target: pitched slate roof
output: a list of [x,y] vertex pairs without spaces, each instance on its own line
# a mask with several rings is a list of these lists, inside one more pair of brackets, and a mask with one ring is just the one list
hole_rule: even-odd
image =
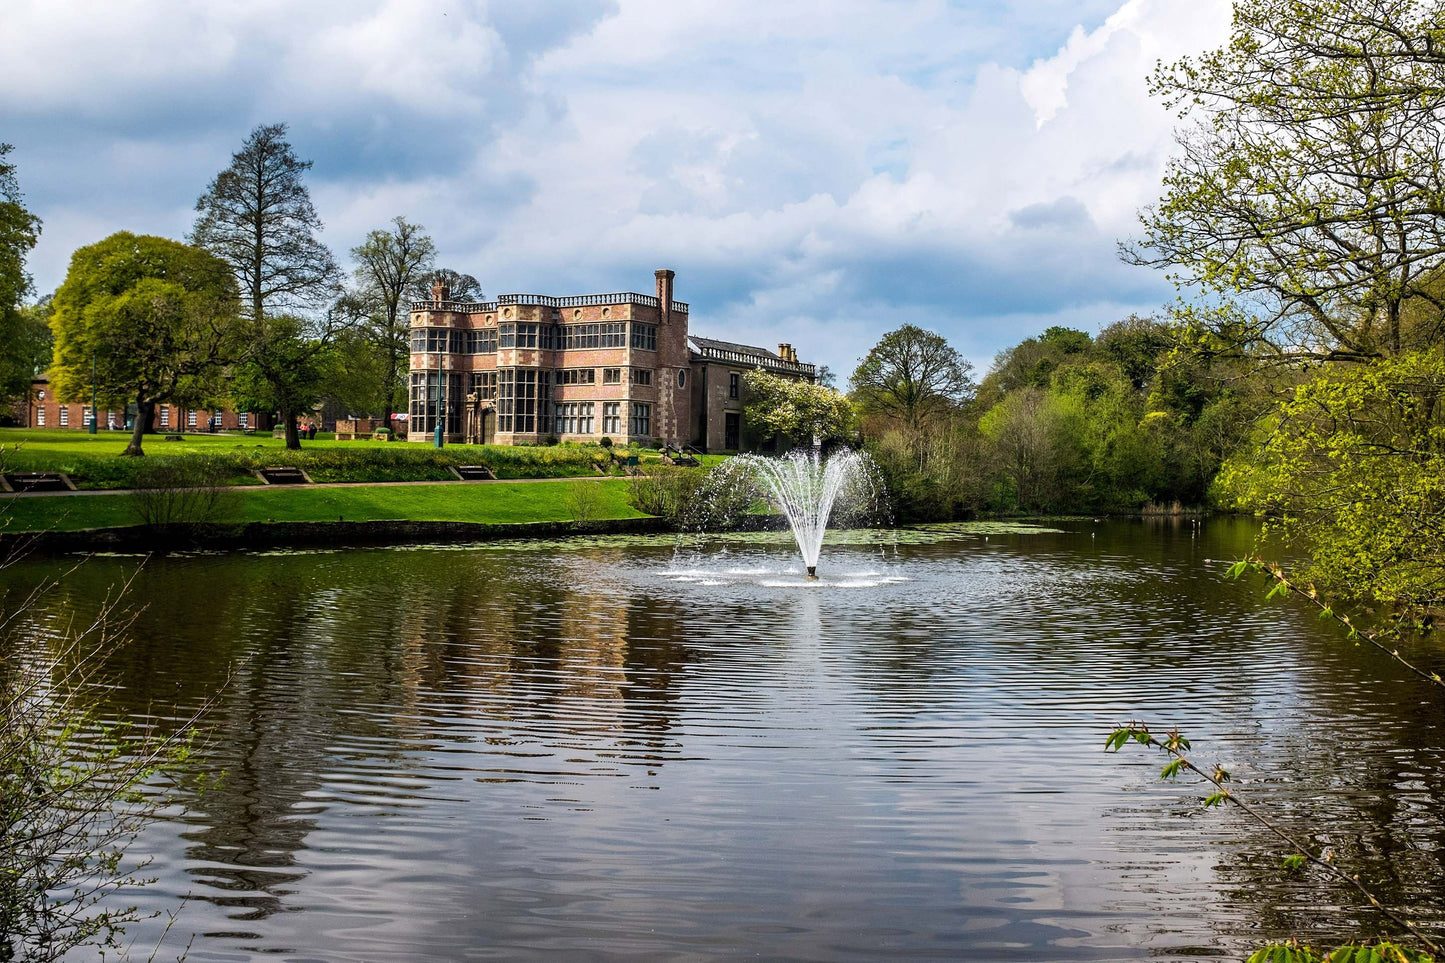
[[693,358],[697,360],[717,360],[802,375],[810,378],[815,375],[815,366],[811,364],[787,361],[774,352],[761,347],[702,337],[695,335],[689,335]]

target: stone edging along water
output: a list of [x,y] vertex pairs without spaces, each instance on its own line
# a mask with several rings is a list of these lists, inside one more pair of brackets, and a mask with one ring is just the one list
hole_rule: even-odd
[[218,524],[114,528],[14,533],[0,533],[0,557],[10,551],[67,553],[93,551],[168,551],[202,549],[241,549],[484,541],[524,538],[553,538],[577,535],[652,533],[672,530],[665,518],[647,517],[587,522],[476,523],[453,521],[407,521],[403,520],[298,522],[256,522],[226,525]]

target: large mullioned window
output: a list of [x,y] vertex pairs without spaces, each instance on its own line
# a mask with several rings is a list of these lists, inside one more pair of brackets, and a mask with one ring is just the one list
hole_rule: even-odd
[[464,332],[445,328],[427,327],[411,329],[411,353],[461,353],[465,350]]
[[632,326],[631,347],[634,349],[656,351],[656,325],[633,322]]
[[633,402],[631,406],[631,435],[636,436],[647,437],[651,435],[651,404]]
[[471,330],[464,332],[463,345],[466,354],[494,354],[498,347],[498,331],[494,328],[484,328]]
[[603,434],[609,436],[621,435],[621,402],[609,402],[603,404]]
[[589,435],[594,433],[594,423],[595,403],[587,402],[583,403],[563,403],[556,406],[556,413],[555,434]]
[[471,393],[476,394],[480,400],[494,400],[497,396],[498,375],[496,371],[484,371],[471,373]]
[[545,428],[549,420],[552,379],[552,372],[528,368],[505,368],[498,372],[497,408],[498,412],[498,430],[502,432],[535,433],[541,425]]
[[446,434],[459,434],[461,430],[461,420],[463,412],[463,400],[461,396],[462,378],[453,372],[430,370],[412,371],[410,393],[409,432],[430,433],[434,431],[439,417],[444,418]]
[[623,322],[611,323],[571,324],[564,326],[563,347],[569,349],[620,348],[626,346],[626,326]]

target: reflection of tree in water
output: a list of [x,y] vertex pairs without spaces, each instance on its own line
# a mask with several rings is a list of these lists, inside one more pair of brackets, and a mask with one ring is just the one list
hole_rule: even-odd
[[[111,701],[116,713],[169,715],[174,703],[196,704],[221,686],[235,663],[228,690],[209,718],[204,765],[225,772],[220,782],[193,798],[185,821],[199,897],[232,910],[236,919],[259,919],[277,911],[305,871],[298,855],[339,793],[332,785],[380,771],[405,783],[366,797],[376,807],[428,792],[435,777],[426,756],[450,743],[488,756],[466,764],[475,771],[503,770],[524,779],[536,763],[507,752],[524,743],[577,775],[605,775],[656,767],[678,748],[671,731],[678,674],[692,656],[679,642],[681,615],[673,608],[606,584],[593,553],[516,553],[420,551],[155,559],[136,582],[131,601],[143,610],[133,632],[138,644],[114,654],[109,667],[119,682]],[[53,604],[54,613],[74,605],[78,616],[134,563],[119,559],[86,567]]]
[[431,711],[472,720],[454,734],[461,741],[475,740],[475,720],[488,720],[486,742],[497,749],[496,769],[511,775],[526,775],[517,758],[504,756],[507,747],[527,743],[572,751],[584,750],[616,762],[636,761],[656,765],[676,744],[666,738],[677,673],[692,656],[678,641],[682,616],[672,607],[637,597],[608,583],[593,553],[519,553],[511,557],[483,552],[466,556],[440,552],[426,560],[427,577],[415,583],[415,604],[405,608],[398,634],[419,688],[427,692]]

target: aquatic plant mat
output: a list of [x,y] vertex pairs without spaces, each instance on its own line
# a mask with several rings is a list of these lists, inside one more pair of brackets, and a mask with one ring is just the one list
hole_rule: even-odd
[[[477,543],[467,542],[445,545],[423,544],[396,547],[401,550],[441,550],[464,551],[474,550],[511,551],[525,550],[552,551],[571,549],[649,547],[700,547],[708,544],[795,547],[792,533],[786,529],[771,531],[727,532],[696,534],[659,533],[645,534],[627,534],[607,533],[570,535],[562,538],[500,539]],[[975,521],[929,524],[888,529],[828,530],[824,540],[824,546],[871,546],[922,545],[1006,535],[1062,534],[1064,530],[1045,525],[1010,521]]]

